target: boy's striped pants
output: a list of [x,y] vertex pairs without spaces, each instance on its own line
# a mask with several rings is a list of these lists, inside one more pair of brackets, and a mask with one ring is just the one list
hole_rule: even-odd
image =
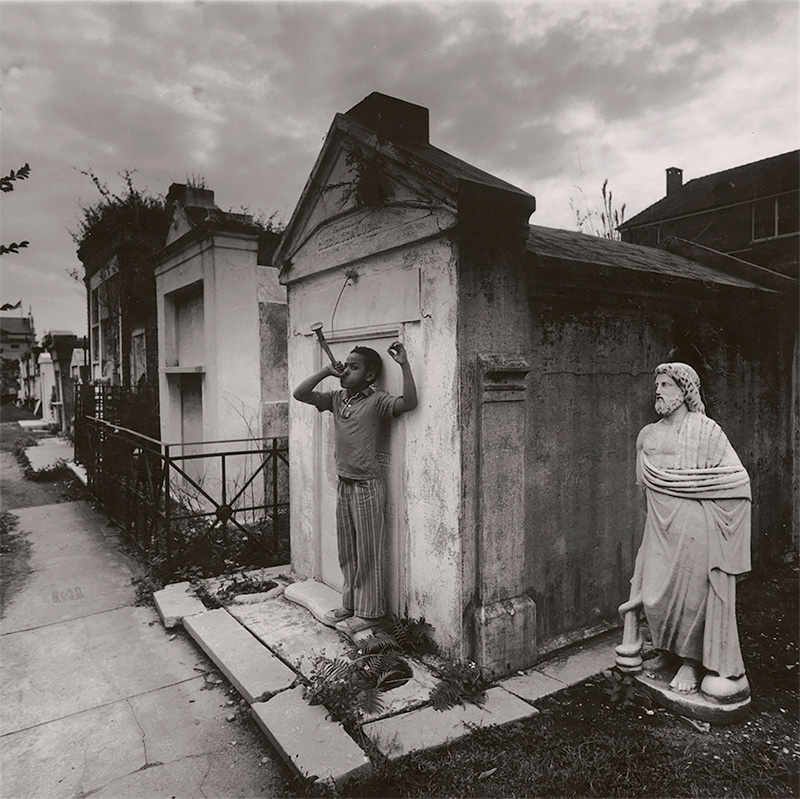
[[385,533],[384,525],[385,489],[382,479],[354,480],[339,478],[338,482],[336,515],[339,563],[344,577],[342,600],[343,607],[353,611],[356,616],[369,619],[378,618],[385,614],[385,589],[384,556]]

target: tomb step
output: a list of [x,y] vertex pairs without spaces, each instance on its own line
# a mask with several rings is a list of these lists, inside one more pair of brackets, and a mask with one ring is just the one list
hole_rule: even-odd
[[298,775],[305,779],[314,778],[320,781],[332,783],[338,791],[350,778],[365,772],[371,768],[369,759],[339,723],[329,719],[326,709],[320,705],[309,705],[303,696],[303,689],[299,686],[276,695],[267,701],[253,704],[251,710],[254,719],[275,748]]
[[320,622],[330,627],[335,626],[324,618],[325,613],[341,606],[342,602],[342,597],[341,593],[323,583],[313,580],[297,581],[287,586],[284,594],[285,598],[305,608]]
[[295,682],[297,675],[262,644],[224,609],[218,609],[183,618],[184,627],[203,650],[241,694],[251,705],[265,695],[271,695],[288,688]]
[[362,730],[386,757],[392,760],[401,758],[415,751],[433,748],[455,741],[470,734],[475,726],[482,727],[499,726],[537,715],[539,710],[500,687],[486,690],[486,703],[482,708],[470,703],[443,711],[439,711],[430,706],[395,716],[364,724]]
[[182,622],[183,618],[205,612],[206,608],[200,599],[196,597],[189,582],[182,582],[171,584],[160,590],[153,593],[155,605],[165,627],[171,628]]

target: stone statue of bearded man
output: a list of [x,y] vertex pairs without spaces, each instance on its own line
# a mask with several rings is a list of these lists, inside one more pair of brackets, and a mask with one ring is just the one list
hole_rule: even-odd
[[[662,419],[643,428],[637,439],[637,483],[644,487],[647,509],[645,529],[631,584],[631,600],[619,609],[624,612],[643,606],[658,657],[647,665],[646,672],[673,675],[668,689],[681,695],[700,691],[715,702],[738,701],[750,696],[738,636],[735,609],[736,577],[750,570],[751,489],[748,474],[719,425],[705,415],[698,375],[691,366],[681,363],[664,363],[655,369],[655,410]],[[620,669],[633,652],[632,648],[618,647]]]

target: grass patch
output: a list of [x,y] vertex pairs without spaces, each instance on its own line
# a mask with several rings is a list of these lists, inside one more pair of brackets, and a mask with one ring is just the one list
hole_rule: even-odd
[[18,531],[18,516],[4,509],[0,514],[0,614],[4,614],[7,605],[12,596],[19,591],[30,573],[30,569],[28,565],[31,545],[25,536]]

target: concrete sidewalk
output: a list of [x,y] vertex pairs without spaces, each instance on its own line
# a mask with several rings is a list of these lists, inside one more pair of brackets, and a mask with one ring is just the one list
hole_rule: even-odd
[[0,626],[2,644],[0,666],[0,762],[3,798],[52,799],[90,795],[100,797],[240,797],[273,796],[282,791],[289,772],[250,721],[229,723],[231,708],[221,680],[207,678],[217,670],[182,631],[175,635],[166,634],[153,608],[134,606],[133,565],[118,549],[119,538],[106,519],[82,501],[15,510],[31,544],[29,580],[10,602]]

